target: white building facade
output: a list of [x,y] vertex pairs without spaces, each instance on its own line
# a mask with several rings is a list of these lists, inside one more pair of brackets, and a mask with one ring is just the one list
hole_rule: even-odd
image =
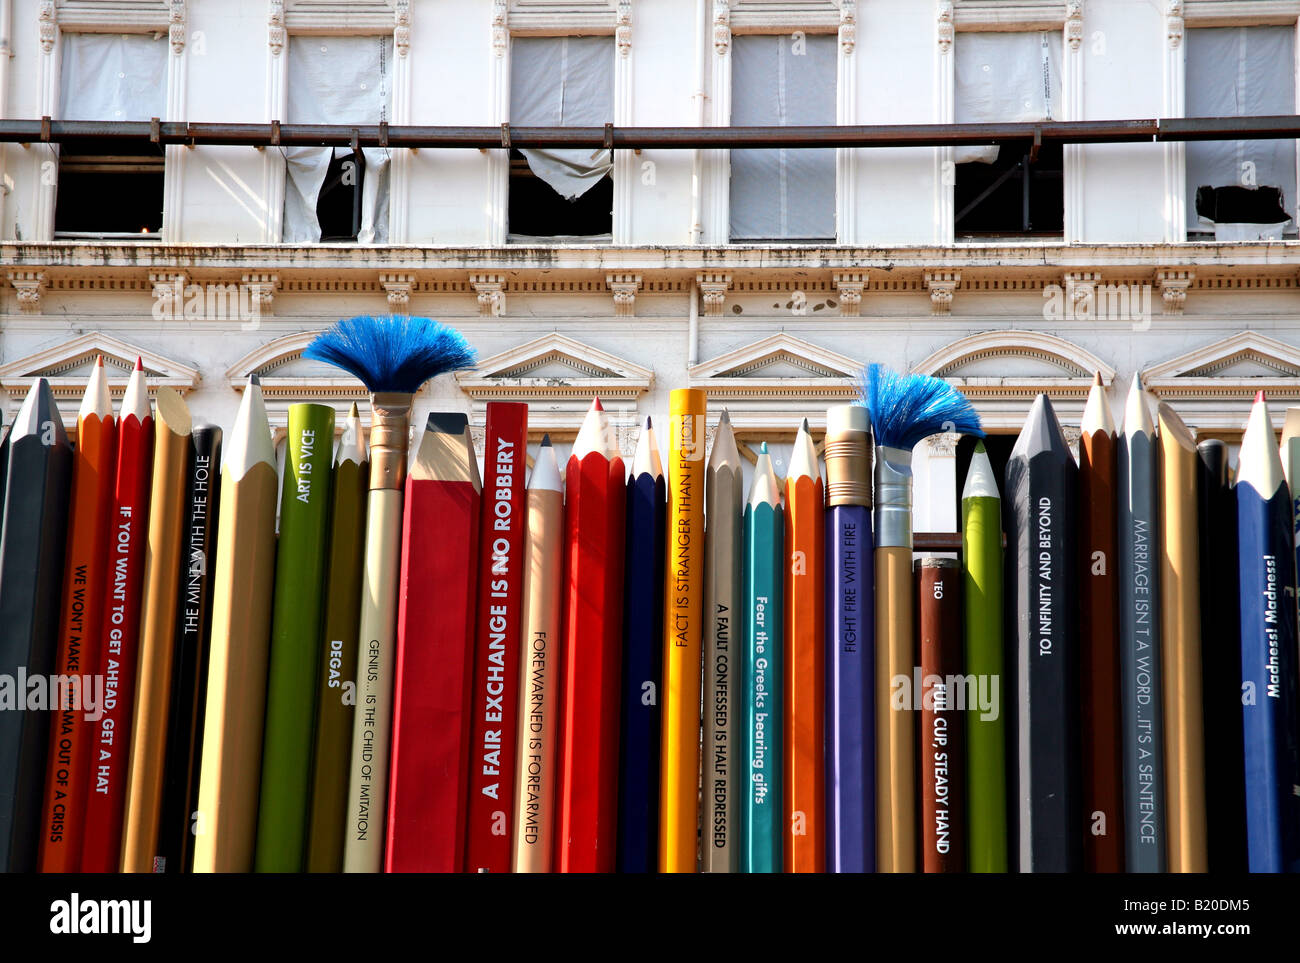
[[[1116,402],[1136,372],[1202,435],[1236,440],[1255,390],[1266,390],[1279,426],[1287,402],[1300,403],[1300,247],[1295,239],[1296,142],[1247,140],[1207,143],[1074,144],[1031,156],[966,148],[577,151],[240,146],[94,147],[9,142],[0,152],[0,410],[8,421],[33,377],[51,377],[71,423],[89,364],[102,352],[119,395],[137,355],[156,384],[179,388],[198,418],[229,426],[248,375],[258,373],[280,427],[290,402],[320,399],[341,408],[366,396],[354,379],[299,357],[310,337],[338,317],[395,311],[431,316],[460,328],[479,351],[479,369],[428,385],[417,408],[466,410],[479,426],[489,399],[528,400],[532,438],[570,439],[594,395],[616,414],[628,455],[643,417],[665,412],[671,388],[703,387],[714,410],[726,405],[747,454],[765,439],[783,454],[803,416],[819,431],[828,405],[854,398],[856,372],[868,361],[950,378],[974,401],[991,433],[1015,435],[1035,393],[1047,390],[1072,428],[1097,370]],[[6,119],[493,126],[511,124],[658,127],[1090,120],[1296,114],[1297,0],[0,0],[8,56],[0,63],[0,111]],[[937,435],[917,450],[917,530],[953,531],[961,461],[955,439]]]

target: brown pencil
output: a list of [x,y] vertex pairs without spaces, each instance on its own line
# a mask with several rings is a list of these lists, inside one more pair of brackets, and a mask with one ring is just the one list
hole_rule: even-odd
[[963,604],[961,592],[963,573],[960,562],[955,558],[933,557],[917,561],[917,620],[921,686],[913,686],[913,707],[919,707],[918,765],[920,781],[922,864],[925,873],[952,873],[965,871],[965,731],[962,708],[971,708],[969,691],[957,691],[963,671]]

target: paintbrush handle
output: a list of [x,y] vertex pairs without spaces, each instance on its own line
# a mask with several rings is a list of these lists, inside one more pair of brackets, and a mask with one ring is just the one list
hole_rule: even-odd
[[388,757],[392,705],[399,556],[402,524],[403,492],[396,490],[382,489],[369,492],[356,681],[356,698],[345,825],[344,872],[380,872],[384,847]]
[[914,781],[914,717],[910,703],[906,708],[892,709],[891,680],[898,676],[911,680],[914,666],[913,647],[912,549],[908,547],[876,548],[876,654],[877,768],[877,868],[879,872],[916,872],[916,805]]

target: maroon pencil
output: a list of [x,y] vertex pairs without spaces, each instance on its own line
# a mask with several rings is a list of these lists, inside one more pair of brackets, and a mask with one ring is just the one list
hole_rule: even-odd
[[1122,872],[1124,863],[1121,763],[1117,580],[1114,566],[1117,559],[1117,509],[1115,427],[1099,373],[1094,380],[1082,417],[1079,450],[1079,529],[1080,565],[1079,600],[1081,653],[1080,700],[1083,713],[1082,740],[1084,865],[1089,872]]
[[965,708],[978,711],[977,693],[973,687],[963,688],[963,637],[964,609],[961,595],[963,572],[960,563],[954,558],[933,557],[917,561],[917,602],[920,663],[920,685],[913,685],[913,697],[920,700],[918,755],[921,784],[921,835],[923,872],[950,873],[965,871],[965,730],[962,722]]

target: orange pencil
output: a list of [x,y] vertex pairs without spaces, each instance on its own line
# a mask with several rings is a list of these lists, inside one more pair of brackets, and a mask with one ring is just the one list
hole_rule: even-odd
[[[87,790],[90,779],[89,759],[96,727],[86,718],[93,674],[98,671],[99,640],[105,597],[105,569],[114,487],[117,444],[117,428],[101,355],[92,371],[78,418],[61,619],[61,634],[56,672],[80,680],[80,705],[64,702],[52,715],[52,730],[46,777],[39,862],[40,872],[76,872],[80,870]],[[73,696],[78,689],[69,687],[64,696]]]
[[823,488],[816,451],[806,418],[799,429],[785,486],[785,690],[784,717],[786,748],[784,763],[784,799],[787,823],[785,828],[784,867],[787,872],[824,872],[825,864],[824,721],[824,515]]

